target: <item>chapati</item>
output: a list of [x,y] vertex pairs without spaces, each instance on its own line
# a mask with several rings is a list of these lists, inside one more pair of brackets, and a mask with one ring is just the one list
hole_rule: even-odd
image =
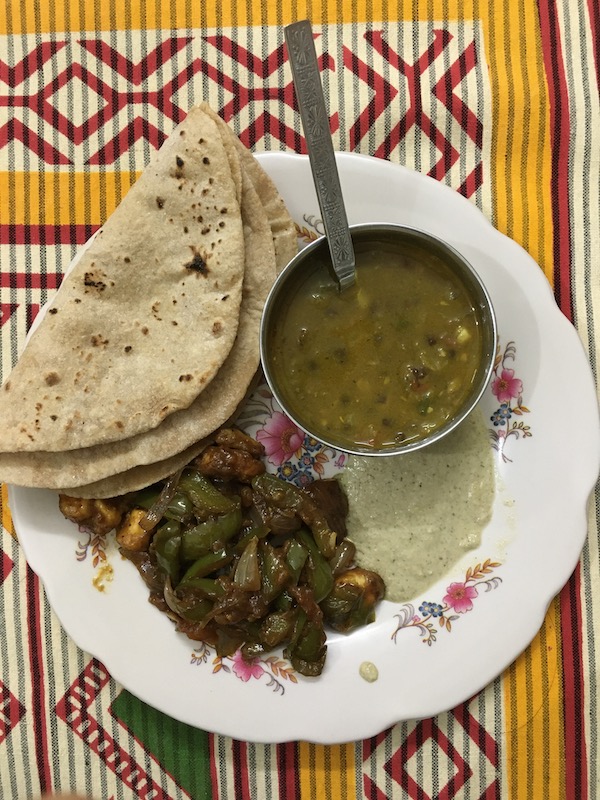
[[244,239],[241,212],[227,154],[215,121],[196,107],[171,134],[69,274],[0,393],[0,452],[66,451],[123,440],[154,428],[175,412],[188,406],[208,387],[230,352],[237,334],[245,263]]
[[203,102],[199,107],[215,121],[224,139],[228,139],[237,150],[239,155],[242,168],[250,179],[269,219],[275,252],[277,272],[281,271],[296,254],[298,250],[298,238],[295,224],[291,217],[283,200],[272,179],[232,130],[212,108]]
[[[51,452],[0,453],[0,474],[5,481],[21,485],[60,489],[66,493],[79,496],[107,497],[133,490],[164,477],[176,468],[173,464],[186,463],[197,442],[231,419],[245,395],[259,364],[259,323],[264,301],[276,275],[276,260],[271,222],[251,179],[249,170],[240,167],[241,151],[230,143],[237,139],[224,124],[219,126],[219,133],[223,138],[233,175],[239,174],[245,257],[245,271],[238,333],[230,354],[211,383],[188,408],[172,413],[158,426],[148,431],[121,441],[61,453]],[[254,175],[262,173],[259,163]]]

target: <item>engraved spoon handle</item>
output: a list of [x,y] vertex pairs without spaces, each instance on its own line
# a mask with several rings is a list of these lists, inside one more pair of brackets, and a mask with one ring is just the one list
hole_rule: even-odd
[[284,31],[293,78],[294,86],[307,145],[310,163],[335,275],[342,290],[355,283],[355,256],[346,213],[329,126],[329,119],[324,99],[311,24],[307,19],[284,27]]

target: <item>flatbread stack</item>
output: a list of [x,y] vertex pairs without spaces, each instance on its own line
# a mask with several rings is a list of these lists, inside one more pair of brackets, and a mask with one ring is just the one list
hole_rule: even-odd
[[144,487],[176,471],[202,451],[207,437],[235,416],[250,389],[259,364],[259,324],[264,301],[276,275],[297,251],[296,229],[275,186],[260,165],[216,113],[205,104],[193,108],[155,156],[105,224],[74,263],[0,392],[0,481],[23,486],[56,489],[75,496],[101,498],[118,495]]

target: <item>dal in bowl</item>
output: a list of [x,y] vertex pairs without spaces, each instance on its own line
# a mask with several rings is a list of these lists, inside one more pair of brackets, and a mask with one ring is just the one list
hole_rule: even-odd
[[281,273],[268,296],[261,323],[261,356],[266,379],[284,412],[301,428],[322,442],[344,452],[362,455],[389,455],[412,451],[438,440],[461,423],[478,402],[491,377],[497,342],[495,319],[489,295],[474,269],[454,248],[427,233],[399,225],[367,224],[351,227],[356,257],[356,285],[341,292],[333,276],[326,238],[319,239],[302,250]]

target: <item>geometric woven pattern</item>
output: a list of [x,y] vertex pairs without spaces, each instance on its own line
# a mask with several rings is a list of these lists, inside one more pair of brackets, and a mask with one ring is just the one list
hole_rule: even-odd
[[[280,30],[270,29],[259,56],[240,45],[225,30],[200,35],[140,31],[70,37],[21,37],[21,52],[11,52],[9,60],[0,59],[0,106],[11,108],[7,120],[0,124],[0,165],[14,169],[81,168],[141,169],[150,151],[159,147],[168,131],[185,116],[191,98],[207,97],[239,131],[242,140],[251,147],[261,145],[305,151],[291,78]],[[444,24],[440,29],[423,26],[415,43],[413,25],[382,26],[377,30],[365,27],[350,46],[341,25],[340,36],[317,37],[316,46],[326,48],[320,59],[326,93],[331,96],[359,92],[366,101],[342,121],[334,112],[331,125],[339,149],[367,151],[380,157],[410,161],[407,154],[419,152],[420,168],[440,180],[449,180],[455,167],[454,185],[470,196],[482,182],[483,120],[488,92],[483,69],[477,70],[479,40],[474,26]],[[398,121],[385,127],[385,137],[374,140],[373,133],[380,118],[393,117]]]
[[25,710],[22,704],[13,695],[8,688],[0,680],[0,745],[4,741],[25,714]]
[[57,703],[56,710],[58,718],[63,720],[86,744],[90,751],[99,756],[108,769],[117,775],[127,788],[133,789],[139,798],[152,798],[156,800],[168,800],[168,796],[148,776],[142,765],[135,762],[127,752],[117,744],[109,731],[102,727],[94,715],[93,706],[99,694],[108,684],[110,677],[106,670],[97,660],[93,659],[87,665],[83,671],[76,679],[68,691]]
[[[493,736],[469,710],[467,704],[462,704],[451,712],[432,719],[400,725],[374,738],[365,749],[363,784],[365,796],[374,800],[385,800],[401,789],[402,796],[414,800],[443,800],[460,796],[495,799],[498,791],[498,745]],[[435,764],[435,769],[424,779],[424,764]],[[460,752],[455,742],[461,742]]]
[[14,564],[8,554],[0,550],[0,588],[5,580],[13,568]]

